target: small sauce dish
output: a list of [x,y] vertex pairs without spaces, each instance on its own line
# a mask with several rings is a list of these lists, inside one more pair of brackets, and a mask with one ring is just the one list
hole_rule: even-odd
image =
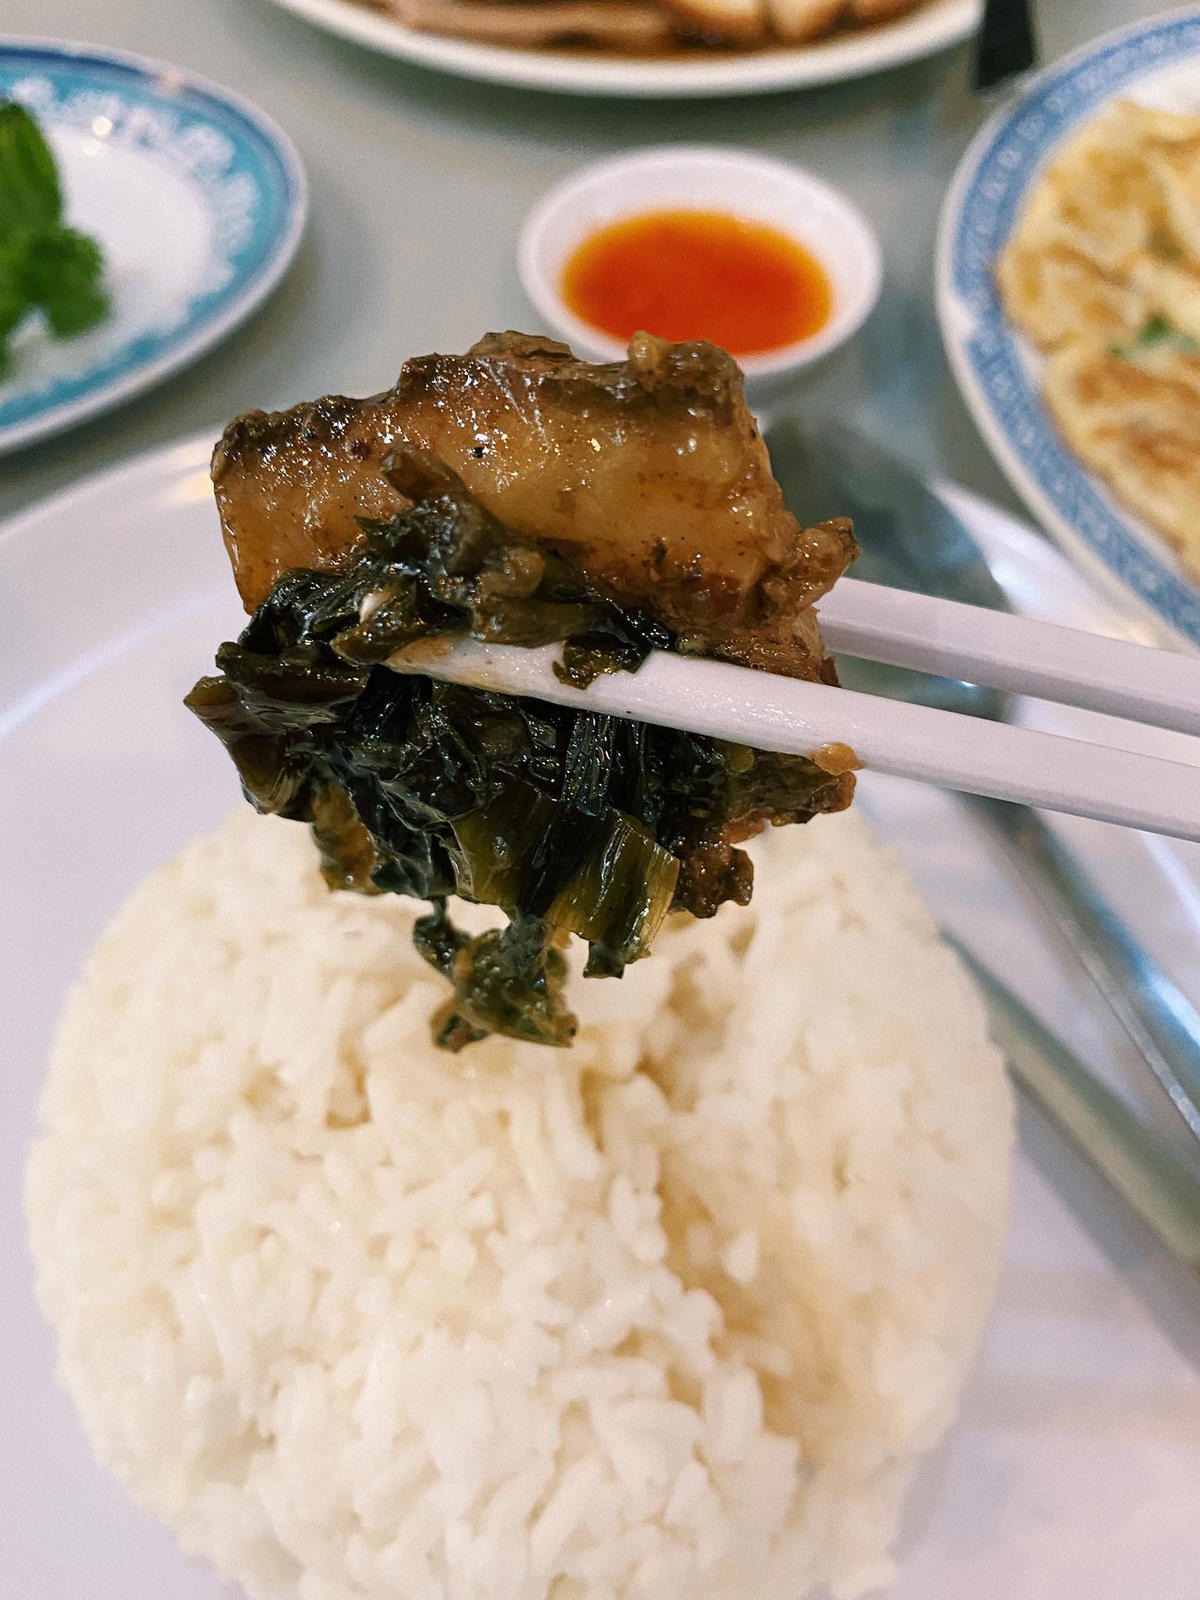
[[[578,350],[598,359],[622,359],[633,327],[618,335],[622,319],[638,318],[634,306],[665,306],[673,275],[679,279],[679,294],[670,311],[658,311],[664,325],[644,330],[674,338],[714,338],[727,329],[731,351],[754,386],[810,366],[851,337],[861,326],[878,298],[883,265],[876,237],[862,214],[841,193],[800,168],[736,149],[668,145],[584,167],[549,191],[530,212],[519,237],[518,262],[524,291],[550,328]],[[772,341],[770,301],[793,292],[817,301],[788,315],[780,302],[780,342]],[[659,259],[647,258],[639,280],[637,249],[653,250],[658,240]],[[808,331],[796,338],[793,329],[807,321]],[[731,348],[740,335],[743,349]]]

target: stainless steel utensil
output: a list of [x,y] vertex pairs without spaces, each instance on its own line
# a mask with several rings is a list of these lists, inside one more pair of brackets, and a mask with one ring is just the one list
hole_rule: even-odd
[[1117,1094],[1107,1087],[975,956],[960,947],[958,951],[988,998],[993,1035],[1006,1057],[1012,1076],[1093,1163],[1175,1256],[1195,1270],[1200,1270],[1200,1179],[1179,1164]]
[[[1010,610],[978,547],[953,514],[910,469],[866,437],[836,424],[815,424],[781,413],[765,429],[773,467],[791,509],[805,522],[836,514],[852,515],[865,553],[853,569],[856,577],[914,591]],[[1081,963],[1102,1000],[1131,1037],[1178,1114],[1200,1140],[1200,1014],[1129,933],[1072,856],[1059,843],[1036,811],[1003,802],[964,797],[964,802],[1002,844],[1018,876],[1032,892]],[[1007,699],[993,690],[842,658],[838,666],[845,684],[991,718],[1006,717]]]

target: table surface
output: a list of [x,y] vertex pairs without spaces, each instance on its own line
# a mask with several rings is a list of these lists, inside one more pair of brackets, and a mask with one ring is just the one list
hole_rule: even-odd
[[[1015,504],[960,401],[942,349],[933,304],[932,263],[938,207],[955,164],[989,108],[969,94],[967,50],[844,86],[754,98],[662,104],[574,99],[463,82],[375,56],[327,36],[262,0],[0,0],[0,29],[124,47],[183,64],[252,98],[292,134],[312,183],[312,222],[293,268],[270,303],[221,347],[152,393],[72,433],[0,460],[0,516],[15,512],[87,473],[196,432],[213,432],[244,408],[282,405],[332,390],[364,394],[388,385],[406,354],[462,348],[486,328],[536,325],[517,281],[513,244],[524,213],[543,189],[580,163],[643,143],[697,139],[742,145],[805,165],[846,190],[874,221],[887,255],[881,303],[858,339],[795,387],[796,400],[861,423],[924,471],[950,477],[1011,506]],[[1031,1595],[1061,1517],[1058,1563],[1084,1557],[1089,1498],[1142,1489],[1146,1461],[1166,1472],[1182,1453],[1195,1406],[1183,1355],[1194,1335],[1193,1297],[1180,1298],[1181,1274],[1155,1251],[1068,1152],[1035,1124],[1024,1129],[1026,1220],[1009,1277],[1009,1323],[974,1381],[976,1433],[959,1432],[942,1523],[947,1559],[968,1563],[983,1528],[1020,1529],[1017,1567],[1002,1542],[979,1570],[997,1593]],[[1049,60],[1101,31],[1156,9],[1144,0],[1040,0],[1044,57]],[[122,1538],[142,1537],[138,1514],[104,1489],[90,1528],[111,1568]],[[1111,1332],[1114,1380],[1102,1393],[1109,1420],[1089,1434],[1092,1389],[1080,1381]],[[1063,1373],[1057,1432],[1040,1424],[1051,1404],[1047,1372]],[[1085,1266],[1063,1278],[1058,1263],[1063,1238]],[[989,1430],[1000,1416],[1016,1419],[1001,1451]],[[1036,1338],[1028,1376],[1010,1350]],[[915,1556],[903,1592],[917,1594],[925,1579]],[[1045,1295],[1053,1322],[1032,1317],[1030,1295]],[[926,1482],[937,1492],[947,1457],[938,1457]],[[1070,1216],[1053,1199],[1065,1173]],[[1086,1557],[1102,1579],[1106,1545]],[[1151,1515],[1135,1493],[1130,1519]],[[210,1585],[198,1568],[194,1592]],[[918,1520],[934,1516],[918,1499]],[[1110,1270],[1087,1240],[1098,1240]]]
[[[330,36],[262,0],[0,0],[0,30],[123,47],[178,63],[242,92],[280,122],[298,146],[311,181],[311,222],[295,264],[268,305],[216,350],[185,372],[104,418],[0,460],[0,517],[9,515],[86,474],[197,431],[214,432],[245,408],[282,406],[326,392],[369,393],[390,385],[404,357],[439,349],[462,349],[487,329],[538,325],[518,283],[513,249],[523,215],[543,190],[581,163],[646,144],[682,140],[729,143],[804,165],[847,191],[871,219],[881,237],[887,270],[880,304],[861,334],[815,373],[801,377],[787,397],[862,425],[922,469],[1016,506],[958,397],[937,330],[931,267],[939,206],[954,166],[991,106],[970,94],[968,48],[841,86],[739,98],[656,103],[569,97],[472,83],[380,57]],[[1043,59],[1050,60],[1110,27],[1162,9],[1146,0],[1039,0]]]

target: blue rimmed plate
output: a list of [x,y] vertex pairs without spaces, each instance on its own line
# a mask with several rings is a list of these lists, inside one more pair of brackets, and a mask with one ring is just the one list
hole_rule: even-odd
[[307,185],[300,161],[288,138],[269,119],[236,96],[170,65],[118,52],[59,42],[0,37],[0,96],[19,100],[35,114],[52,144],[62,173],[69,221],[98,238],[105,254],[114,309],[105,321],[83,336],[57,342],[33,319],[13,340],[13,367],[0,383],[0,452],[48,436],[121,402],[197,358],[251,313],[278,282],[297,248],[306,215]]
[[984,127],[961,161],[943,210],[937,264],[938,311],[946,346],[962,392],[997,460],[1033,512],[1068,553],[1136,609],[1150,629],[1168,642],[1200,648],[1200,585],[1187,576],[1163,538],[1118,503],[1105,485],[1064,446],[1038,392],[1039,356],[1005,317],[991,271],[1033,184],[1078,127],[1118,96],[1179,111],[1200,111],[1200,8],[1193,6],[1109,34],[1051,66]]

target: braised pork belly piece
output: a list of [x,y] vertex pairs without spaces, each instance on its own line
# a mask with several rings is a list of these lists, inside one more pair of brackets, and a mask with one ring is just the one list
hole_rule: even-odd
[[[713,346],[635,338],[628,362],[591,366],[552,341],[492,334],[463,356],[431,356],[406,363],[395,389],[366,401],[332,397],[279,414],[250,413],[230,425],[214,455],[213,475],[224,534],[250,625],[217,653],[218,676],[201,679],[187,703],[230,749],[247,796],[258,809],[310,823],[332,888],[411,894],[433,904],[414,930],[418,949],[452,984],[435,1036],[454,1050],[494,1032],[562,1046],[573,1037],[562,948],[572,932],[589,943],[587,975],[613,976],[644,955],[670,909],[702,916],[751,897],[752,869],[739,844],[762,829],[845,807],[853,795],[852,754],[841,749],[802,758],[764,753],[683,732],[390,671],[388,660],[419,642],[465,635],[516,645],[562,644],[560,674],[582,689],[600,672],[636,669],[653,649],[701,652],[795,676],[837,682],[812,609],[856,552],[845,519],[803,529],[785,509],[733,360]],[[509,925],[471,938],[449,920],[451,896],[501,906]]]
[[741,372],[726,353],[704,342],[672,344],[643,335],[634,340],[627,362],[598,365],[580,361],[561,343],[509,333],[485,337],[464,356],[434,355],[406,362],[394,389],[364,401],[331,396],[280,414],[250,413],[231,424],[215,454],[213,476],[225,537],[246,606],[258,605],[278,575],[296,566],[338,571],[364,538],[360,519],[386,520],[405,502],[383,471],[385,461],[398,444],[426,451],[452,469],[477,501],[516,534],[567,559],[618,604],[644,606],[686,643],[727,659],[813,680],[827,675],[812,607],[856,553],[845,519],[802,530],[783,504],[758,428],[744,401]]

